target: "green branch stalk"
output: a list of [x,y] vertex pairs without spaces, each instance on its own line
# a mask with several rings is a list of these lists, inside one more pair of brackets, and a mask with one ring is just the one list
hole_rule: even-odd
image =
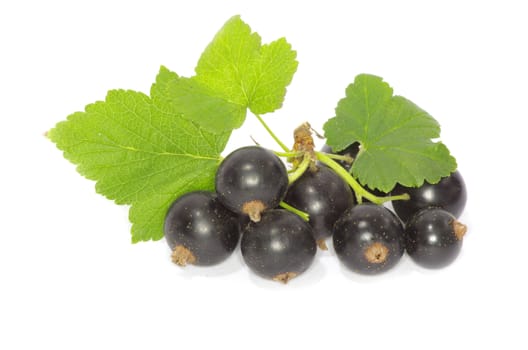
[[311,160],[310,156],[306,154],[304,154],[302,162],[300,163],[298,167],[294,168],[294,169],[288,176],[289,183],[290,185],[301,177],[308,168],[310,166]]
[[[393,196],[387,196],[379,197],[371,193],[362,187],[360,183],[353,177],[351,173],[344,168],[333,159],[350,162],[354,159],[348,156],[344,156],[315,151],[316,159],[329,167],[336,173],[351,187],[355,194],[358,205],[362,202],[364,198],[375,204],[380,205],[388,201],[401,200],[407,200],[410,198],[408,194],[404,194]],[[285,152],[274,152],[277,156],[282,157],[300,156],[299,152],[295,152],[289,149],[276,135],[259,115],[255,114],[256,117],[268,133],[283,150]],[[305,152],[302,163],[296,168],[289,172],[288,178],[290,184],[297,180],[306,171],[310,164],[311,159]],[[286,202],[281,202],[280,206],[298,215],[307,221],[308,219],[308,214],[290,206]]]
[[297,215],[303,219],[305,221],[309,221],[309,214],[296,208],[295,208],[292,206],[283,201],[281,201],[280,204],[281,207]]
[[384,203],[384,202],[396,200],[407,200],[410,198],[408,194],[404,194],[400,195],[379,197],[375,195],[364,189],[354,177],[344,168],[325,153],[321,152],[316,152],[317,159],[329,167],[337,173],[344,181],[348,183],[355,193],[356,197],[358,203],[362,203],[362,199],[365,198],[371,202],[379,205]]
[[350,156],[345,155],[333,154],[329,153],[325,153],[326,156],[330,158],[335,160],[339,160],[344,161],[350,164],[353,162],[354,158]]
[[273,153],[279,157],[297,158],[298,157],[303,156],[304,152],[294,152],[290,151],[286,152],[273,151]]

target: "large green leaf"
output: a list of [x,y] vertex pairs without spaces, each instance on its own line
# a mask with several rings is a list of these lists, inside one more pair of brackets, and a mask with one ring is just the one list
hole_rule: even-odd
[[[109,92],[104,102],[97,102],[86,107],[85,111],[72,114],[48,133],[49,137],[72,163],[77,164],[79,173],[88,178],[96,181],[96,191],[119,204],[131,204],[130,217],[132,224],[132,241],[156,240],[163,237],[163,220],[165,213],[172,201],[184,193],[196,190],[213,189],[214,174],[220,161],[220,154],[227,142],[230,133],[216,134],[207,133],[195,124],[180,117],[169,104],[134,91],[114,90]],[[162,76],[157,83],[163,84]]]
[[327,142],[336,152],[355,142],[359,142],[361,147],[352,167],[352,174],[362,183],[373,189],[379,189],[388,193],[397,183],[411,187],[419,186],[425,181],[432,183],[438,182],[440,178],[448,175],[456,169],[456,162],[445,145],[432,140],[440,137],[440,127],[436,120],[426,112],[410,101],[400,96],[393,96],[393,89],[380,78],[372,75],[360,74],[346,90],[346,97],[339,101],[335,117],[328,120],[324,127]]

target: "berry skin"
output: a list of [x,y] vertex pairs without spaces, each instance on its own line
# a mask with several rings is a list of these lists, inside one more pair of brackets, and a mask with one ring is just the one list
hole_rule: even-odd
[[344,215],[336,222],[333,239],[334,248],[338,257],[345,266],[356,272],[373,275],[389,270],[399,261],[404,252],[404,230],[401,221],[388,209],[382,206],[367,203],[357,205],[346,211]]
[[167,212],[164,225],[164,231],[167,242],[173,251],[172,256],[173,263],[183,266],[190,264],[206,266],[218,264],[228,258],[237,246],[240,234],[240,230],[238,217],[223,207],[214,194],[206,191],[199,191],[185,194],[174,202]]
[[458,255],[462,246],[462,239],[468,228],[456,220],[455,216],[448,212],[440,208],[427,208],[422,210],[412,217],[407,226],[406,231],[406,249],[410,257],[419,265],[428,268],[442,268],[452,263]]
[[467,197],[466,189],[464,181],[460,173],[456,171],[450,175],[441,179],[438,183],[434,184],[424,183],[421,187],[415,188],[411,188],[397,185],[391,195],[397,195],[407,193],[411,196],[409,200],[400,200],[392,202],[393,207],[398,216],[405,222],[406,222],[416,213],[422,209],[429,207],[439,207],[444,209],[451,213],[458,218],[463,211],[466,203]]
[[281,209],[275,209],[263,213],[261,221],[257,223],[251,222],[245,229],[242,236],[241,250],[244,260],[251,270],[262,277],[285,283],[305,271],[312,264],[316,251],[316,244],[310,225],[295,214]]
[[249,215],[250,219],[256,222],[260,220],[261,213],[265,210],[277,207],[284,197],[288,186],[287,170],[283,162],[272,152],[263,148],[255,146],[239,148],[227,156],[220,165],[216,174],[215,183],[217,195],[222,204],[232,211],[241,214]]
[[354,196],[350,188],[337,174],[327,167],[317,167],[315,171],[308,170],[296,181],[289,187],[284,201],[296,208],[309,214],[309,222],[312,227],[316,240],[321,240],[332,235],[334,225],[337,220],[347,209],[355,204]]

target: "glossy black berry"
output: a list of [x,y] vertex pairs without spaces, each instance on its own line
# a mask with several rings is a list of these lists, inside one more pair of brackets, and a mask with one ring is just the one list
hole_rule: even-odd
[[225,158],[218,168],[215,180],[216,190],[219,200],[228,208],[237,213],[248,215],[252,221],[258,221],[262,212],[267,209],[272,209],[278,206],[284,197],[288,186],[287,170],[283,162],[272,152],[263,148],[255,146],[250,146],[235,150]]
[[309,222],[312,227],[316,240],[320,240],[332,235],[334,225],[338,218],[349,208],[354,205],[355,201],[354,196],[349,186],[333,171],[326,167],[318,167],[314,170],[308,170],[296,181],[289,187],[284,201],[296,208],[309,214]]
[[465,184],[463,179],[459,172],[455,171],[450,176],[442,178],[438,183],[434,184],[424,183],[421,187],[415,188],[411,188],[397,185],[392,192],[393,195],[407,193],[411,196],[409,200],[400,200],[392,202],[393,207],[398,216],[405,222],[406,222],[416,213],[420,210],[429,207],[439,207],[444,209],[451,213],[458,218],[463,211],[466,203],[467,197]]
[[218,264],[227,258],[237,246],[240,234],[240,230],[238,217],[223,206],[213,193],[201,191],[185,194],[174,202],[167,212],[164,225],[164,232],[166,240],[173,252],[172,257],[174,263],[184,266],[188,264],[200,265],[204,266]]
[[[352,158],[353,159],[355,159],[358,153],[360,148],[360,144],[357,142],[355,142],[350,145],[344,149],[336,153],[334,152],[333,151],[331,147],[325,144],[321,149],[321,152],[333,154],[336,154],[348,156]],[[344,168],[348,170],[351,168],[352,163],[341,160],[336,160],[337,164],[338,163]]]
[[385,207],[368,203],[354,206],[346,212],[336,223],[333,238],[334,248],[338,257],[345,266],[354,271],[364,274],[377,274],[389,270],[399,261],[404,251],[404,230],[402,224],[395,214]]
[[316,251],[316,244],[310,225],[295,214],[281,209],[275,209],[263,213],[261,221],[256,223],[252,222],[248,225],[243,233],[241,244],[241,249],[244,260],[251,270],[260,276],[285,283],[305,271],[312,264]]
[[440,208],[426,208],[414,215],[408,223],[406,229],[406,249],[410,257],[418,264],[427,268],[440,268],[451,264],[459,254],[462,246],[462,239],[467,230],[466,226],[457,221],[455,216],[448,212]]

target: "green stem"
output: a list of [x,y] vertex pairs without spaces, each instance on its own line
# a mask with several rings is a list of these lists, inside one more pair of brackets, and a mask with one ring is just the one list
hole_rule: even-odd
[[309,156],[305,154],[302,161],[297,168],[295,168],[293,172],[289,173],[288,177],[289,183],[290,185],[303,175],[310,165],[311,160]]
[[333,170],[350,185],[356,194],[357,202],[362,204],[362,198],[364,198],[375,204],[382,204],[385,202],[395,200],[407,200],[410,198],[408,194],[404,194],[395,196],[378,197],[364,189],[350,173],[340,165],[324,153],[320,152],[316,152],[317,159],[323,163],[328,166]]
[[354,159],[353,157],[345,155],[343,155],[335,154],[320,152],[323,153],[328,157],[332,159],[346,161],[344,162],[352,163]]
[[305,221],[309,221],[309,214],[293,207],[283,201],[281,201],[280,204],[281,207],[297,215],[303,219]]
[[262,125],[267,131],[270,135],[282,149],[286,152],[290,152],[290,149],[282,142],[280,140],[273,132],[261,117],[257,114],[255,114],[256,117]]
[[283,152],[273,151],[273,153],[279,157],[283,157],[294,158],[302,156],[304,152],[293,152],[289,151],[287,152]]
[[405,194],[391,196],[381,197],[378,198],[382,198],[386,199],[386,201],[404,200],[408,200],[410,199],[410,195],[406,193],[403,193]]

